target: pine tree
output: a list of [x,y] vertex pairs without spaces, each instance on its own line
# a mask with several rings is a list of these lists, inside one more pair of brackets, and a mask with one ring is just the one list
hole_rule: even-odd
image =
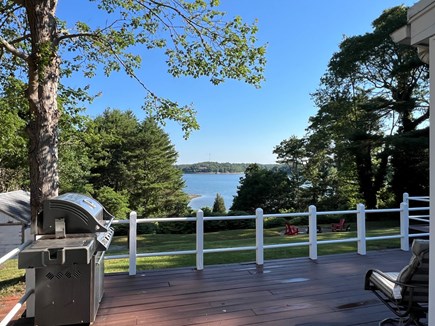
[[223,197],[218,193],[217,193],[214,201],[213,208],[213,213],[225,213],[226,211],[225,203]]
[[91,149],[91,156],[95,163],[93,168],[91,181],[97,196],[102,188],[109,187],[116,193],[124,197],[128,197],[129,207],[145,217],[163,217],[184,215],[187,211],[188,197],[184,192],[184,182],[181,171],[174,166],[178,155],[167,134],[150,117],[140,123],[131,111],[123,112],[116,110],[106,110],[102,116],[97,117],[88,130],[88,139]]
[[178,154],[175,149],[168,136],[157,124],[153,119],[147,118],[140,126],[136,138],[130,141],[131,147],[131,155],[129,159],[128,169],[133,186],[131,189],[131,205],[145,216],[162,217],[183,215],[187,212],[188,196],[183,190],[185,186],[181,171],[175,167]]

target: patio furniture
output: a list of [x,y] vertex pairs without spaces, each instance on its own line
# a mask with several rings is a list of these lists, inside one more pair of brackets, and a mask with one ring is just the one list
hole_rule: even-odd
[[370,290],[393,312],[399,317],[395,319],[391,318],[385,319],[379,323],[379,326],[393,322],[398,322],[402,325],[425,325],[422,320],[427,319],[428,307],[429,252],[429,240],[415,239],[412,245],[412,256],[409,263],[399,272],[384,272],[374,269],[369,270],[366,274],[365,279],[365,290]]
[[299,229],[295,226],[288,223],[286,223],[286,229],[284,234],[287,235],[297,235],[299,233]]
[[341,218],[339,222],[331,224],[331,230],[332,232],[345,231],[349,231],[350,229],[350,225],[345,223],[345,219],[343,218]]

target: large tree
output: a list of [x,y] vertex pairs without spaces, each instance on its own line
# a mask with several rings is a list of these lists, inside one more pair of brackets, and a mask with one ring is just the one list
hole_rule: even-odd
[[[314,100],[319,109],[315,116],[310,117],[306,135],[300,139],[293,137],[283,141],[274,149],[279,161],[299,167],[298,174],[304,178],[304,186],[298,190],[300,203],[315,203],[327,210],[351,208],[357,202],[364,201],[367,207],[374,208],[385,203],[392,204],[393,197],[400,201],[403,192],[425,193],[428,185],[428,108],[426,100],[427,84],[427,66],[420,61],[415,48],[393,43],[389,34],[406,23],[406,7],[396,7],[384,11],[373,23],[373,31],[359,36],[347,37],[341,42],[339,51],[332,56],[326,74],[322,77],[320,87],[313,95]],[[301,158],[305,159],[305,164],[300,163]]]
[[131,196],[131,205],[146,217],[167,217],[182,216],[187,213],[188,197],[184,190],[185,184],[183,179],[181,170],[177,169],[175,165],[178,155],[167,133],[162,130],[152,118],[147,118],[140,124],[137,137],[131,140],[132,147],[128,167],[132,183]]
[[89,123],[89,127],[85,130],[86,146],[93,165],[91,169],[89,182],[92,186],[95,197],[102,198],[103,203],[110,198],[109,202],[125,202],[142,216],[151,217],[180,216],[187,213],[188,196],[183,192],[184,184],[181,171],[174,166],[178,155],[167,134],[157,124],[151,117],[140,123],[131,111],[124,111],[109,109]]
[[24,131],[26,121],[25,117],[26,113],[25,109],[26,105],[21,93],[25,87],[22,83],[15,79],[11,79],[9,82],[10,87],[3,88],[0,94],[0,120],[2,125],[0,129],[0,192],[22,189],[28,187],[28,166],[26,163],[26,157],[27,138]]
[[[387,173],[387,164],[391,163],[392,178],[391,185],[398,201],[405,190],[414,193],[425,192],[424,184],[428,177],[428,170],[421,164],[415,162],[428,161],[428,130],[427,125],[429,114],[426,95],[427,95],[428,69],[419,59],[415,48],[394,43],[390,37],[391,33],[406,23],[407,8],[399,6],[384,11],[373,23],[373,32],[346,38],[341,42],[339,51],[333,55],[328,66],[328,71],[322,79],[321,88],[315,93],[315,99],[322,111],[318,113],[324,115],[327,110],[330,116],[334,116],[333,110],[343,105],[342,117],[333,122],[330,118],[325,123],[318,117],[312,127],[317,128],[322,124],[331,124],[343,139],[340,143],[355,163],[361,194],[369,207],[375,207]],[[416,179],[424,182],[415,183]]]
[[262,208],[265,213],[279,213],[291,209],[293,200],[290,196],[291,183],[286,172],[275,169],[269,170],[261,167],[257,164],[252,164],[246,169],[244,177],[240,178],[240,183],[238,187],[237,195],[235,196],[230,210],[235,211],[245,211],[254,215],[256,208]]
[[[91,26],[79,20],[81,11],[77,10],[78,21],[74,22],[61,22],[56,15],[58,0],[3,0],[0,5],[0,77],[3,87],[7,76],[22,77],[27,87],[22,96],[27,99],[29,109],[27,127],[29,142],[29,156],[31,191],[32,227],[35,232],[36,221],[43,200],[58,194],[59,185],[58,164],[58,126],[60,115],[58,104],[58,92],[61,79],[79,71],[91,78],[101,66],[108,76],[112,71],[122,70],[140,82],[135,73],[140,66],[141,59],[136,44],[142,49],[163,48],[168,57],[169,72],[173,75],[209,76],[213,83],[218,84],[226,78],[242,79],[257,86],[261,82],[264,63],[264,47],[255,46],[256,25],[247,25],[238,17],[225,21],[223,13],[217,10],[219,0],[180,1],[176,0],[104,0],[96,1],[104,22],[102,26]],[[197,126],[190,106],[180,110],[178,104],[158,97],[143,84],[149,96],[148,108],[154,109],[158,118],[175,118],[182,122],[184,131]]]
[[304,174],[307,157],[305,146],[305,139],[292,136],[288,139],[282,141],[279,145],[274,148],[273,153],[277,155],[277,163],[284,164],[289,167],[289,178],[290,186],[288,190],[289,196],[292,200],[292,204],[293,208],[307,209],[307,204],[303,199],[303,186],[306,181]]

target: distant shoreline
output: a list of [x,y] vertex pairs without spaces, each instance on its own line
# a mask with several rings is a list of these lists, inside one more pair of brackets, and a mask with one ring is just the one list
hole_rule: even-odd
[[244,174],[244,172],[216,172],[218,173],[214,172],[183,172],[183,174],[207,174],[211,175],[218,174],[216,175],[221,174]]
[[[174,166],[184,173],[189,174],[234,174],[244,173],[253,163],[224,163],[212,162],[202,162],[191,164],[177,164]],[[257,167],[264,168],[270,170],[274,168],[279,167],[279,164],[259,164],[255,163]]]

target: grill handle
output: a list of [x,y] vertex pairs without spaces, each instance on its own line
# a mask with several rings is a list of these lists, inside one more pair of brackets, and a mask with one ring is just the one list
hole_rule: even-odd
[[44,266],[55,265],[63,265],[65,262],[65,249],[63,248],[46,248],[48,249],[42,252],[43,258],[42,256]]

